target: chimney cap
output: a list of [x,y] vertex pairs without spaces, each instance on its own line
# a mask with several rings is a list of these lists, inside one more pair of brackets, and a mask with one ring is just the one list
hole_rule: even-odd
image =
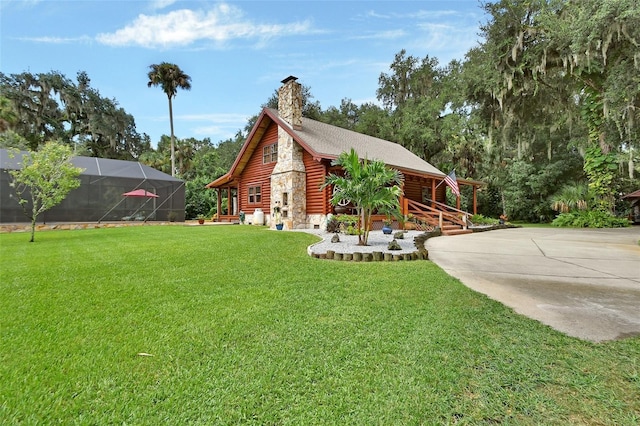
[[290,81],[296,81],[297,79],[297,77],[291,75],[280,82],[283,84],[285,84],[289,82]]

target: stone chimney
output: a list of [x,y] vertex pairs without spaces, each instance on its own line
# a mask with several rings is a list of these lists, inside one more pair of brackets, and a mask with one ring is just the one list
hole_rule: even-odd
[[[270,204],[272,213],[275,206],[281,206],[281,216],[286,229],[292,229],[305,228],[307,223],[306,206],[306,173],[303,158],[303,149],[294,139],[288,130],[278,125],[278,159],[271,173],[271,195]],[[278,91],[278,111],[280,118],[295,130],[302,130],[302,98],[301,85],[296,82],[296,77],[290,76],[283,80],[283,84]]]
[[278,111],[281,118],[291,125],[294,130],[302,130],[302,92],[301,85],[296,82],[297,78],[293,76],[290,76],[280,82],[283,84],[278,91]]

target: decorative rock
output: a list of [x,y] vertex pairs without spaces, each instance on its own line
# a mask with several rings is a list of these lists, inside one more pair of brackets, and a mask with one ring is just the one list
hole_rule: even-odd
[[343,260],[347,261],[351,261],[353,258],[353,254],[349,253],[344,253],[343,256]]
[[370,253],[364,253],[363,256],[363,261],[368,262],[372,261],[372,254]]
[[394,233],[394,238],[397,239],[404,239],[404,231],[399,231]]
[[336,243],[340,242],[339,234],[337,233],[335,233],[332,237],[331,239],[331,243]]
[[387,261],[391,261],[393,259],[393,255],[390,253],[384,253],[384,260]]
[[401,246],[399,244],[396,240],[395,238],[389,243],[388,248],[388,250],[402,250]]
[[353,255],[353,260],[356,261],[362,261],[363,257],[363,254],[359,252],[354,252]]
[[393,259],[394,261],[398,261],[403,260],[403,255],[401,254],[397,254],[399,255],[393,255]]
[[336,260],[343,260],[343,254],[341,253],[336,253],[333,255],[333,259]]
[[382,261],[383,259],[383,253],[381,252],[377,252],[375,251],[372,253],[373,261]]
[[328,250],[326,253],[326,259],[334,259],[335,252],[332,250]]

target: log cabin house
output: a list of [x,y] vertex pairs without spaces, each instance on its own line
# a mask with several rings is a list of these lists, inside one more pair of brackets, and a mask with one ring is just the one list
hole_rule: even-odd
[[[291,76],[283,81],[278,93],[278,110],[266,108],[262,111],[229,171],[206,186],[217,191],[217,221],[238,222],[241,210],[249,223],[263,222],[272,227],[276,227],[271,215],[275,205],[281,206],[281,214],[285,229],[325,229],[328,216],[337,212],[330,202],[333,188],[320,189],[328,173],[339,173],[339,168],[331,164],[341,153],[354,148],[361,158],[380,159],[404,175],[403,192],[400,202],[403,215],[411,214],[425,223],[441,226],[445,233],[459,233],[466,229],[466,218],[472,214],[460,211],[459,197],[456,208],[446,205],[446,174],[398,144],[302,117],[301,85]],[[467,185],[473,187],[473,214],[477,209],[477,190],[481,182],[458,178],[458,186]],[[373,229],[381,228],[383,216],[374,218]],[[226,209],[221,203],[226,198]]]

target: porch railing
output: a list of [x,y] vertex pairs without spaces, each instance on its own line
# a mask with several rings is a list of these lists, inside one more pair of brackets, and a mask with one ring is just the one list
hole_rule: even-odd
[[217,215],[215,221],[220,222],[239,222],[239,215],[220,214],[222,215]]
[[445,223],[449,223],[459,225],[466,229],[467,225],[467,220],[473,215],[469,213],[436,201],[429,202],[434,206],[427,205],[405,198],[403,208],[405,214],[411,214],[418,219],[427,223],[433,226],[439,226],[441,229]]

